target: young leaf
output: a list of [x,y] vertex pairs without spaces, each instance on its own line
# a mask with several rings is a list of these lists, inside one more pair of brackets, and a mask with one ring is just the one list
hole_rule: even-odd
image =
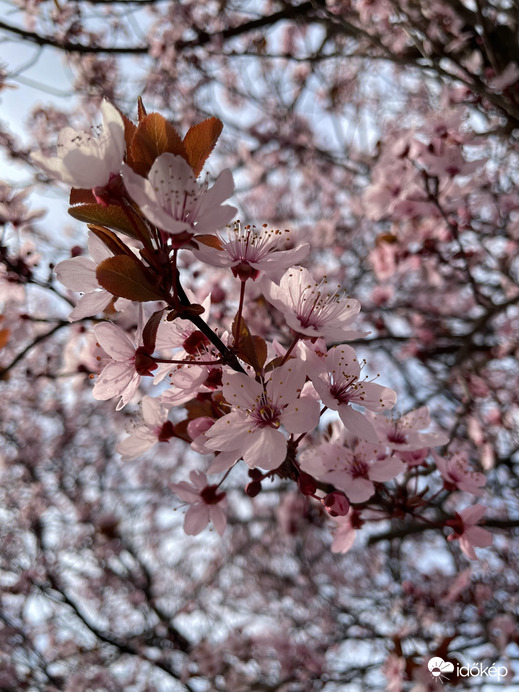
[[253,367],[256,373],[261,372],[267,356],[267,345],[263,338],[257,335],[252,336],[243,319],[240,322],[239,336],[237,332],[237,317],[235,317],[232,326],[232,333],[234,337],[234,343],[238,345],[235,351],[238,357]]
[[124,135],[126,146],[127,150],[130,146],[137,129],[137,127],[128,117],[121,113],[120,113],[123,120],[124,126]]
[[96,201],[91,189],[80,189],[72,188],[70,194],[70,198],[69,202],[72,207],[79,204],[95,204]]
[[201,243],[207,246],[212,247],[220,251],[224,249],[224,247],[222,243],[218,237],[214,235],[206,234],[195,235],[193,239],[197,242]]
[[143,330],[143,347],[151,354],[154,352],[157,332],[164,310],[164,308],[153,313],[147,322]]
[[214,148],[223,128],[222,122],[217,117],[211,117],[196,125],[190,128],[184,139],[184,144],[187,155],[187,160],[193,170],[195,177],[198,177],[208,157]]
[[123,255],[119,255],[105,259],[98,265],[96,273],[97,279],[100,285],[115,296],[139,302],[151,301],[163,299],[159,289],[154,286],[144,266],[135,256]]
[[120,239],[117,235],[105,227],[89,224],[88,227],[90,231],[95,234],[114,255],[126,254],[133,255],[133,253]]
[[139,124],[146,117],[147,113],[147,112],[144,106],[143,101],[141,96],[139,96],[138,99],[138,118]]
[[150,234],[145,225],[135,216],[135,225],[132,224],[128,216],[120,206],[114,205],[103,206],[95,203],[88,203],[70,207],[68,213],[77,220],[102,226],[106,226],[139,240],[143,241],[143,235],[146,239]]
[[128,152],[128,163],[136,173],[144,177],[147,175],[157,157],[166,152],[181,156],[187,160],[186,150],[182,141],[174,126],[158,113],[152,113],[144,117],[139,123]]

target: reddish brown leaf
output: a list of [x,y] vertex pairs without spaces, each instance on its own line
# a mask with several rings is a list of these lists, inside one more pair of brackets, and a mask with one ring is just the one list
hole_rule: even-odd
[[72,206],[80,204],[95,204],[96,201],[91,189],[78,189],[72,188],[70,194],[70,205]]
[[9,341],[10,331],[8,328],[3,328],[5,329],[0,329],[0,349],[5,347]]
[[138,120],[140,124],[147,114],[147,112],[144,106],[143,101],[141,96],[139,96],[138,99]]
[[146,116],[140,121],[132,141],[128,154],[128,162],[135,172],[142,176],[147,175],[157,157],[166,152],[183,156],[187,161],[187,156],[183,142],[174,127],[161,114],[153,113]]
[[265,372],[269,372],[280,366],[281,366],[284,361],[284,359],[282,356],[278,356],[268,363],[265,369]]
[[120,239],[115,233],[104,227],[90,224],[87,226],[104,244],[114,255],[127,254],[133,255],[133,253]]
[[267,344],[265,340],[261,336],[257,335],[253,335],[252,340],[257,362],[259,366],[259,369],[262,369],[265,363],[267,356]]
[[115,205],[101,206],[103,205],[95,204],[81,204],[69,208],[68,213],[77,220],[102,226],[106,226],[142,241],[149,236],[149,234],[144,224],[138,220],[135,214],[135,225],[131,223],[130,219],[122,207]]
[[147,322],[143,330],[143,346],[150,354],[154,352],[157,332],[164,310],[164,308],[153,313]]
[[208,234],[202,234],[196,236],[192,239],[196,241],[196,242],[201,243],[207,246],[212,247],[218,250],[223,250],[224,248],[223,244],[217,236]]
[[115,296],[139,302],[158,300],[163,298],[158,288],[155,287],[144,266],[135,256],[123,255],[119,255],[108,258],[100,263],[96,272],[97,279],[100,285]]
[[232,333],[234,337],[234,343],[237,344],[236,355],[241,359],[253,367],[256,373],[259,373],[262,369],[267,356],[267,347],[266,343],[262,337],[256,335],[252,336],[249,330],[243,319],[240,322],[240,334],[237,333],[237,317],[235,317],[232,326]]
[[128,117],[121,113],[121,116],[123,120],[124,126],[124,134],[127,151],[128,150],[134,137],[137,130],[137,127]]
[[184,143],[187,154],[187,160],[193,170],[195,177],[198,177],[208,157],[214,148],[223,128],[222,122],[217,117],[211,117],[196,125],[190,128],[184,139]]

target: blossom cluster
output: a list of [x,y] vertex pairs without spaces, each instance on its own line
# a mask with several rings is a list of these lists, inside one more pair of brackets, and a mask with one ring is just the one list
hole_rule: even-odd
[[[141,420],[117,447],[123,459],[132,459],[175,437],[210,459],[204,471],[191,471],[189,481],[170,484],[171,490],[190,507],[185,516],[185,533],[197,534],[211,522],[220,535],[226,530],[226,494],[222,486],[235,464],[245,462],[250,479],[245,491],[251,499],[260,493],[265,479],[290,479],[308,501],[317,503],[336,525],[332,549],[343,553],[351,547],[356,533],[367,521],[409,517],[426,522],[428,505],[437,497],[462,492],[480,496],[485,477],[473,471],[462,452],[446,457],[430,451],[450,442],[446,433],[427,431],[432,423],[426,406],[401,416],[394,413],[397,392],[362,373],[367,366],[349,343],[368,335],[355,324],[362,305],[324,277],[317,280],[303,264],[310,250],[308,244],[293,245],[290,232],[236,221],[237,209],[227,203],[234,190],[233,176],[228,168],[221,172],[212,186],[199,176],[221,132],[221,122],[213,117],[191,128],[183,139],[166,119],[139,106],[138,124],[132,123],[107,101],[101,104],[102,123],[91,135],[67,128],[59,134],[56,158],[34,153],[33,160],[46,174],[72,187],[70,214],[89,224],[89,258],[81,256],[61,261],[56,268],[57,277],[68,289],[84,294],[68,318],[72,321],[109,314],[93,330],[98,350],[93,396],[100,400],[117,399],[116,410],[141,399]],[[222,323],[212,322],[210,292],[199,304],[183,283],[183,267],[194,262],[201,264],[200,276],[211,274],[207,266],[227,271],[236,288],[237,309]],[[477,526],[485,507],[473,506],[453,515],[446,513],[440,525],[454,530],[449,539],[458,539],[466,556],[475,558],[474,546],[489,546],[491,534]],[[252,300],[262,300],[274,319],[254,335],[245,320]],[[409,477],[418,479],[417,469],[443,479],[435,494],[427,487],[408,491]],[[137,310],[137,328],[130,334],[113,315]],[[160,385],[152,397],[143,377]],[[332,432],[323,433],[328,416],[333,415]],[[223,474],[219,481],[209,482],[206,475]]]

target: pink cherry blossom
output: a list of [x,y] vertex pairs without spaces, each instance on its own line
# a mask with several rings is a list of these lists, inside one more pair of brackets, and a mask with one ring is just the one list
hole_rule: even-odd
[[145,217],[161,230],[173,235],[187,233],[209,234],[214,232],[229,222],[237,211],[234,207],[221,204],[233,193],[234,187],[232,175],[229,169],[222,171],[213,186],[209,189],[207,183],[199,184],[196,180],[189,164],[180,156],[169,153],[162,153],[154,162],[146,179],[134,172],[128,165],[124,164],[122,168],[123,180],[129,194],[138,205]]
[[233,274],[242,280],[256,279],[261,271],[271,279],[275,280],[279,278],[287,268],[303,260],[309,252],[310,246],[306,243],[292,249],[284,249],[289,240],[289,231],[272,230],[265,223],[260,230],[254,226],[244,226],[238,221],[227,229],[227,238],[221,233],[217,233],[221,245],[221,249],[199,243],[199,249],[194,251],[195,256],[203,262],[212,266],[232,268]]
[[215,364],[214,366],[201,364],[196,364],[197,359],[208,361],[214,360],[216,364],[217,355],[213,349],[208,349],[195,357],[183,352],[175,354],[176,358],[187,360],[185,365],[177,365],[169,374],[169,381],[170,387],[163,393],[163,402],[167,407],[177,406],[197,396],[198,393],[212,391],[221,387],[222,379],[222,365]]
[[129,436],[116,446],[116,451],[122,456],[123,460],[130,460],[139,456],[150,449],[158,442],[165,442],[173,435],[173,425],[167,418],[167,409],[161,404],[160,400],[145,395],[142,400],[142,412],[143,422],[135,427]]
[[218,492],[218,485],[208,485],[206,475],[199,471],[190,471],[191,483],[185,481],[170,485],[171,490],[181,499],[191,505],[186,513],[184,520],[184,530],[187,535],[198,535],[211,521],[219,535],[223,535],[227,524],[226,514],[220,504],[226,496],[225,492]]
[[461,549],[466,556],[470,559],[478,559],[473,547],[487,547],[491,545],[493,541],[493,537],[491,533],[477,525],[479,521],[486,511],[486,507],[481,505],[473,505],[455,514],[455,519],[446,521],[446,526],[453,528],[455,532],[447,537],[448,541],[459,540]]
[[460,452],[456,453],[449,459],[443,458],[433,451],[433,455],[436,465],[444,480],[444,487],[448,490],[459,490],[471,493],[480,497],[483,493],[482,486],[486,485],[486,478],[484,474],[469,470],[468,461],[466,455]]
[[102,124],[91,134],[75,130],[69,127],[65,128],[59,133],[57,146],[58,156],[49,158],[40,153],[33,153],[31,157],[34,163],[42,169],[49,176],[76,188],[86,189],[106,186],[112,177],[119,175],[125,151],[124,126],[123,120],[117,109],[107,101],[103,101],[101,106]]
[[333,539],[331,551],[335,553],[346,553],[351,549],[354,543],[357,529],[361,527],[363,522],[360,518],[360,512],[352,508],[346,516],[338,516],[334,518],[335,528],[333,532]]
[[384,482],[392,479],[406,469],[405,464],[395,456],[387,457],[382,449],[361,440],[353,450],[336,443],[325,443],[310,452],[303,454],[301,460],[301,467],[304,471],[325,482],[331,483],[338,489],[343,491],[351,502],[358,503],[367,501],[375,492],[374,482]]
[[266,281],[264,285],[265,296],[269,302],[282,312],[289,326],[299,334],[311,337],[322,337],[328,341],[333,340],[342,341],[357,338],[366,334],[349,329],[350,325],[360,311],[360,304],[356,300],[344,296],[338,287],[334,290],[330,290],[326,280],[322,280],[319,284],[315,282],[307,269],[296,265],[286,271],[280,281],[280,285]]
[[414,410],[398,418],[386,418],[385,416],[367,411],[365,415],[369,417],[378,433],[380,442],[397,451],[412,451],[427,447],[439,446],[448,443],[449,439],[443,432],[421,432],[424,428],[428,428],[431,423],[429,408],[425,406]]
[[361,366],[357,359],[355,352],[350,346],[343,345],[331,348],[324,357],[312,360],[317,365],[321,364],[322,370],[317,377],[310,374],[310,378],[324,405],[333,410],[338,411],[343,424],[352,432],[362,438],[374,443],[378,443],[378,435],[370,420],[364,417],[362,413],[352,408],[351,404],[356,404],[373,411],[389,410],[396,404],[396,394],[392,389],[364,380],[360,380]]
[[97,341],[110,358],[98,377],[93,389],[93,395],[96,399],[106,400],[117,396],[121,396],[115,410],[121,410],[131,399],[137,391],[142,375],[151,375],[150,368],[154,370],[155,364],[147,362],[146,355],[139,350],[143,345],[135,346],[124,330],[114,324],[106,322],[96,326],[94,330]]
[[484,163],[485,159],[470,161],[466,161],[461,147],[457,143],[448,142],[444,139],[439,137],[434,139],[427,145],[421,143],[415,142],[414,145],[417,150],[417,159],[427,170],[428,174],[432,176],[452,178],[457,175],[469,175],[474,173]]
[[[84,294],[70,314],[68,318],[71,322],[90,316],[94,316],[103,311],[113,300],[114,296],[99,285],[96,275],[97,265],[105,259],[113,255],[101,240],[93,233],[89,231],[88,249],[92,259],[82,256],[64,260],[58,263],[55,268],[55,272],[59,281],[69,289]],[[115,301],[116,308],[122,309],[130,302],[120,298]]]
[[319,419],[319,403],[312,398],[299,396],[305,380],[305,370],[293,361],[289,361],[282,366],[275,369],[267,382],[259,382],[242,373],[234,373],[224,376],[223,393],[225,399],[232,408],[231,412],[220,418],[206,434],[208,439],[207,448],[217,451],[239,451],[244,460],[251,468],[258,467],[268,470],[276,469],[285,459],[287,450],[287,439],[279,428],[283,425],[289,433],[298,434],[305,433],[316,427]]

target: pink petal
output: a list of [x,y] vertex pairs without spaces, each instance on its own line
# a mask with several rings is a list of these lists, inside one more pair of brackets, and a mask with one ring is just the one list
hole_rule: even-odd
[[130,381],[125,388],[121,395],[120,401],[118,403],[116,407],[116,411],[121,410],[133,397],[137,390],[139,386],[141,377],[135,370]]
[[459,513],[463,521],[463,524],[466,526],[475,524],[482,518],[486,511],[486,506],[475,504],[463,510]]
[[200,502],[191,506],[186,513],[184,520],[184,532],[188,535],[198,535],[208,524],[210,519],[209,506],[202,502]]
[[216,451],[228,451],[241,449],[246,442],[250,434],[251,422],[248,417],[240,413],[235,412],[226,415],[221,418],[207,431],[206,436],[208,439],[206,443],[206,448]]
[[135,357],[135,346],[125,332],[119,327],[111,323],[106,322],[95,326],[94,331],[97,340],[104,351],[116,361],[125,362],[129,361]]
[[273,470],[282,464],[286,457],[287,445],[286,439],[280,431],[270,427],[261,429],[257,429],[249,434],[245,442],[245,446],[243,450],[243,457],[245,462],[252,468],[258,467],[267,470]]
[[289,404],[297,397],[305,382],[306,376],[306,366],[300,361],[291,359],[282,366],[274,370],[266,387],[269,398],[274,403],[280,405]]
[[[361,503],[367,501],[374,494],[375,490],[372,482],[364,478],[352,478],[343,474],[343,481],[340,486],[344,491],[351,502],[356,503]],[[339,475],[339,472],[332,472],[325,477],[333,482],[334,476],[335,474]]]
[[116,450],[124,460],[131,460],[139,456],[153,447],[158,441],[157,436],[147,429],[139,427],[128,437],[117,444]]
[[87,317],[96,315],[104,311],[104,310],[110,303],[114,296],[103,290],[85,294],[78,302],[76,306],[69,315],[68,320],[72,322]]
[[161,426],[164,421],[165,423],[166,417],[165,412],[160,402],[152,397],[148,396],[145,396],[142,401],[142,414],[145,422],[150,428]]
[[466,536],[461,536],[459,540],[460,547],[463,553],[470,559],[477,559],[477,556],[472,545]]
[[134,368],[125,363],[121,363],[116,361],[112,361],[106,365],[96,381],[93,390],[93,397],[99,400],[106,400],[121,394],[128,386],[132,382],[134,374],[138,376]]
[[179,498],[185,502],[191,503],[200,502],[200,494],[189,482],[185,481],[180,482],[175,484],[170,484],[169,487]]
[[463,537],[470,541],[473,546],[480,547],[487,547],[493,544],[493,538],[492,534],[488,531],[482,528],[477,526],[473,526],[465,532]]
[[339,408],[339,415],[343,423],[347,429],[359,437],[373,444],[379,443],[379,437],[375,429],[370,421],[365,415],[355,410],[349,405],[341,405]]
[[349,522],[342,524],[338,521],[338,525],[335,531],[331,550],[335,553],[346,553],[353,545],[355,540],[356,532],[350,525]]
[[233,466],[242,456],[241,451],[234,450],[227,452],[223,452],[217,455],[214,459],[210,465],[207,470],[208,473],[213,474],[219,473],[227,470]]
[[244,409],[254,409],[255,407],[257,398],[261,396],[263,392],[263,388],[261,384],[249,376],[241,373],[234,373],[230,374],[224,374],[223,379],[223,395],[227,402],[232,406],[237,408],[240,407]]
[[320,407],[319,402],[312,398],[308,397],[302,397],[284,411],[281,417],[282,423],[288,432],[298,434],[311,431],[316,428],[319,422],[320,412]]
[[225,513],[220,505],[212,505],[209,510],[210,518],[217,532],[222,536],[227,526],[227,518]]
[[56,275],[59,281],[70,290],[86,293],[100,288],[96,276],[96,264],[90,259],[86,257],[75,257],[77,258],[68,259],[58,263],[55,268]]
[[92,232],[89,232],[88,243],[88,249],[89,253],[96,265],[105,259],[112,256],[112,254],[105,244]]
[[393,456],[386,459],[374,462],[371,466],[369,472],[369,478],[374,481],[379,482],[383,482],[391,480],[406,469],[406,464],[397,457]]

